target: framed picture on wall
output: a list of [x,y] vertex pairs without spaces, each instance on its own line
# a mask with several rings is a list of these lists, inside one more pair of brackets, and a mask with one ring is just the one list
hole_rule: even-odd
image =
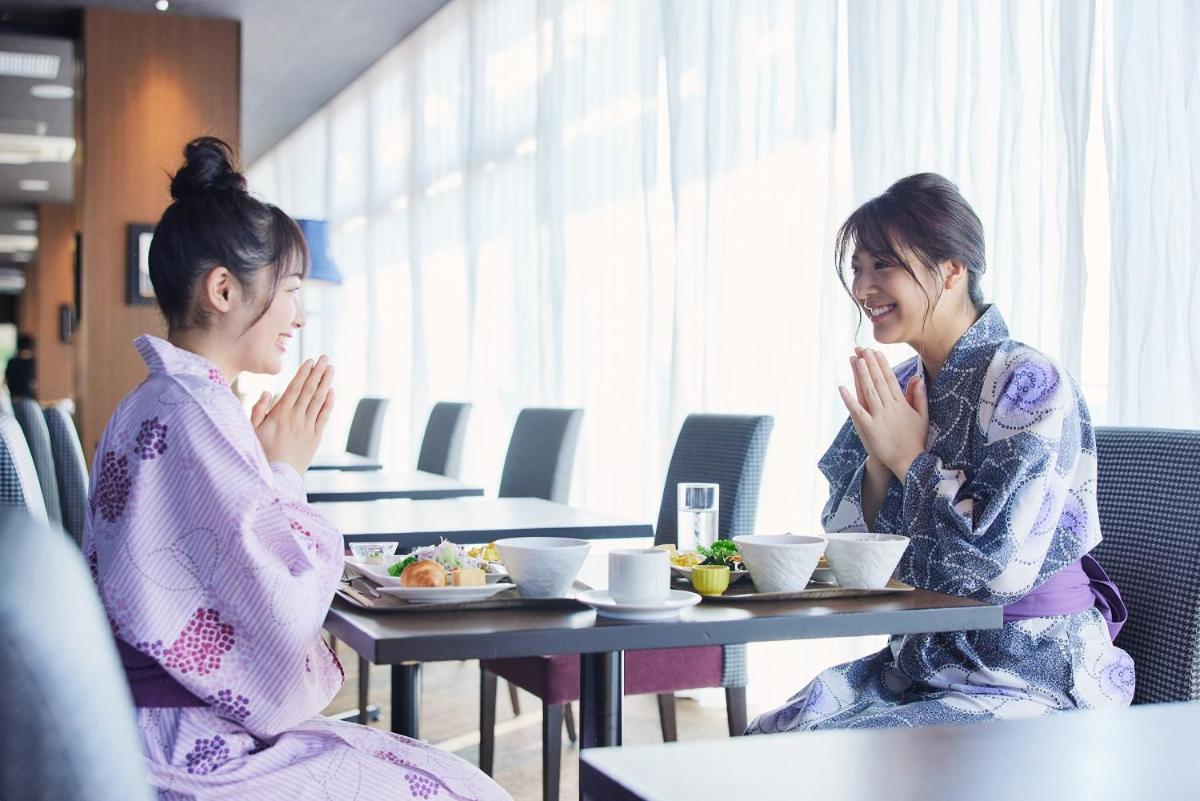
[[154,225],[138,223],[132,223],[127,226],[127,305],[152,304],[156,301],[149,275],[148,260],[151,241],[153,237]]

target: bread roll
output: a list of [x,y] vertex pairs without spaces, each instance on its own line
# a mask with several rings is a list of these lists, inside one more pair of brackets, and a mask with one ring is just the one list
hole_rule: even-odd
[[447,574],[442,565],[433,560],[420,560],[406,567],[401,574],[401,587],[444,587],[447,583]]

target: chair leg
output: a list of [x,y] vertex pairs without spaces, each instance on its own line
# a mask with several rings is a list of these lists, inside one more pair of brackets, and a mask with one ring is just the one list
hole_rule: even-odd
[[506,682],[508,687],[508,693],[514,717],[520,715],[520,706],[518,690],[517,686],[510,682]]
[[487,775],[492,776],[494,761],[497,683],[498,679],[497,675],[486,670],[481,670],[480,711],[480,733],[479,768]]
[[662,736],[664,742],[677,742],[677,730],[675,697],[673,693],[663,693],[657,695],[658,706]]
[[357,722],[363,725],[367,725],[369,721],[368,701],[370,680],[370,670],[371,664],[366,658],[358,656],[358,715]]
[[728,726],[730,736],[743,736],[748,725],[747,716],[746,687],[725,687]]
[[575,725],[575,720],[572,706],[569,702],[564,705],[564,720],[568,738],[572,744],[577,743],[578,737]]
[[559,793],[561,762],[561,736],[563,724],[563,704],[543,704],[542,761],[543,801],[559,801]]

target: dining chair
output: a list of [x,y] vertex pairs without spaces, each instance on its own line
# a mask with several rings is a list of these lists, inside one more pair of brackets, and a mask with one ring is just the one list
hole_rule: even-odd
[[[65,535],[17,508],[0,509],[0,630],[5,634],[0,656],[0,798],[33,801],[149,801],[154,796],[145,777],[140,737],[135,724],[135,713],[107,619],[82,556]],[[53,583],[48,585],[45,571],[30,568],[39,565],[53,565]]]
[[65,400],[44,408],[44,416],[49,435],[60,499],[63,529],[81,546],[85,521],[89,483],[87,464],[70,408],[71,404]]
[[54,459],[49,433],[42,408],[37,401],[27,397],[13,398],[14,414],[22,430],[29,450],[31,454],[49,521],[56,525],[62,525],[61,505]]
[[32,457],[20,425],[14,416],[0,413],[0,507],[17,507],[25,509],[33,518],[48,522],[47,510]]
[[353,416],[345,448],[347,452],[377,460],[387,408],[390,401],[386,398],[365,397],[359,400]]
[[457,479],[460,475],[462,451],[467,421],[472,407],[472,403],[439,402],[434,404],[427,422],[417,462],[417,470],[446,476]]
[[[753,533],[765,454],[774,420],[771,416],[716,415],[696,414],[686,418],[677,439],[665,481],[655,537],[656,544],[677,544],[677,510],[676,485],[681,482],[720,483],[719,530],[723,539]],[[624,694],[657,694],[663,740],[677,739],[674,692],[717,686],[725,689],[729,735],[740,736],[747,726],[746,697],[746,645],[629,651],[624,656]],[[579,655],[566,654],[550,656],[481,661],[481,719],[480,768],[490,775],[493,770],[496,684],[499,676],[537,696],[543,702],[543,799],[558,799],[561,756],[561,726],[572,701],[579,699]]]
[[1098,456],[1097,502],[1103,540],[1092,553],[1117,585],[1130,613],[1115,642],[1133,657],[1136,677],[1134,704],[1200,700],[1200,466],[1200,431],[1098,426],[1095,433]]

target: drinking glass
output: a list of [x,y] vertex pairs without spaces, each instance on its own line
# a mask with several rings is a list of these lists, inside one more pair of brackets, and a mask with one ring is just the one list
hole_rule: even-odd
[[681,551],[695,550],[697,546],[710,547],[718,537],[719,503],[719,485],[714,483],[678,483],[677,488],[677,548]]

